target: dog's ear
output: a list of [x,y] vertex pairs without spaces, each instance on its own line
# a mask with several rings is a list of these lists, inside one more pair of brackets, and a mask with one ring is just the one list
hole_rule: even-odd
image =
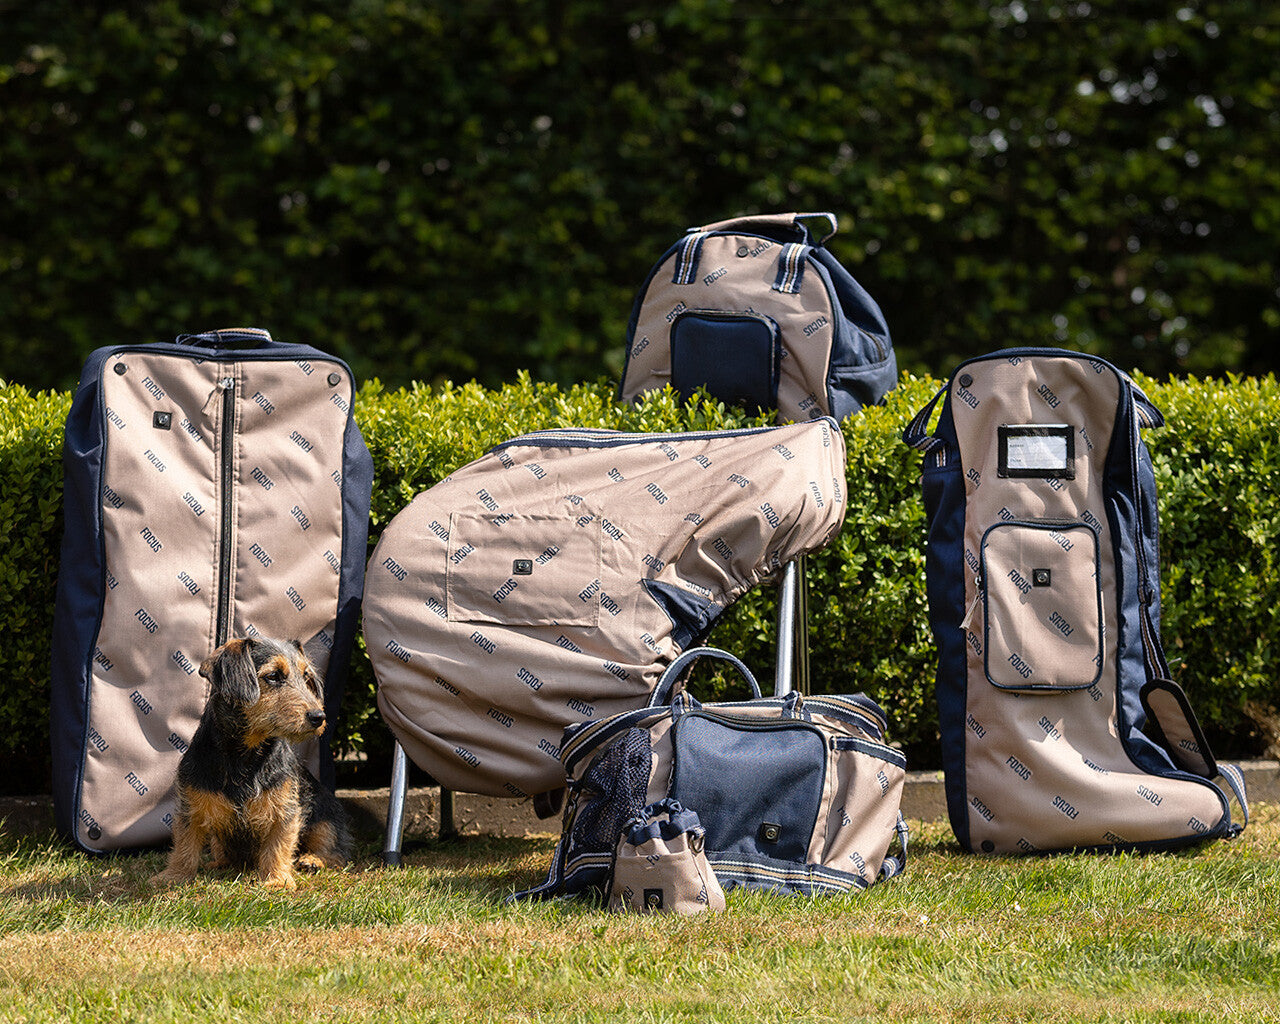
[[200,673],[210,681],[213,695],[235,704],[247,705],[256,701],[261,694],[252,653],[253,640],[249,638],[239,638],[229,642],[215,651],[201,664]]
[[297,638],[288,641],[298,652],[305,667],[304,679],[307,686],[314,695],[322,699],[324,698],[323,685],[310,659],[303,642]]

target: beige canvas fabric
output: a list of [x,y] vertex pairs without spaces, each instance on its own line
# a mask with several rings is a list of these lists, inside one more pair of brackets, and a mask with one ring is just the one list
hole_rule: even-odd
[[[881,740],[884,718],[868,710],[865,701],[836,694],[801,698],[795,694],[795,708],[787,708],[780,699],[703,705],[701,711],[763,726],[799,716],[821,732],[826,751],[821,767],[823,782],[803,863],[785,864],[762,857],[743,857],[733,852],[707,851],[711,864],[723,884],[764,884],[813,892],[864,888],[876,882],[898,834],[900,805],[906,772],[904,757]],[[597,756],[628,726],[647,731],[652,765],[645,799],[652,804],[672,795],[684,802],[686,798],[673,792],[674,738],[671,707],[632,712],[615,721],[603,721],[578,730],[566,742],[562,755],[570,780],[582,780]],[[707,809],[690,806],[708,825]],[[564,869],[570,874],[582,865],[571,859]],[[752,778],[751,765],[743,765],[743,780]]]
[[510,441],[419,495],[388,524],[368,564],[363,631],[378,681],[378,709],[413,761],[454,791],[520,797],[560,788],[565,780],[558,760],[563,729],[571,723],[602,718],[644,704],[665,665],[721,610],[790,559],[826,544],[839,529],[845,509],[845,448],[834,422],[827,419],[780,428],[673,435],[633,435],[604,431],[550,431]]
[[[670,323],[680,312],[707,308],[762,312],[777,323],[782,350],[778,390],[779,418],[800,421],[828,414],[826,394],[834,326],[837,316],[819,274],[806,273],[797,293],[772,291],[783,243],[748,235],[710,235],[703,243],[697,280],[685,286],[671,282],[675,254],[662,263],[655,273],[639,313],[620,397],[627,401],[671,383]],[[783,227],[791,218],[780,218]]]
[[[342,530],[341,458],[353,383],[341,363],[278,361],[230,361],[157,352],[126,351],[105,363],[101,385],[107,422],[101,505],[105,562],[105,594],[92,671],[83,779],[77,807],[77,840],[88,849],[145,846],[169,837],[175,771],[203,709],[208,687],[197,668],[215,646],[220,597],[227,606],[231,636],[256,634],[302,639],[323,677],[337,613]],[[231,528],[226,577],[219,574],[223,522]],[[313,742],[307,755],[314,769],[319,751]]]
[[[964,542],[967,618],[962,625],[968,640],[966,728],[967,804],[972,847],[999,852],[1140,843],[1205,832],[1222,817],[1223,804],[1213,787],[1184,780],[1156,778],[1137,769],[1124,751],[1117,730],[1117,583],[1112,530],[1103,501],[1103,470],[1109,447],[1130,440],[1111,437],[1125,382],[1110,368],[1080,358],[1016,358],[973,361],[952,385],[950,404],[962,456],[967,505]],[[1069,427],[1074,445],[1074,477],[1001,475],[999,435],[1002,427],[1015,436],[1009,460],[1050,463],[1062,453],[1056,441],[1043,441],[1021,427]]]
[[624,830],[616,852],[608,901],[608,908],[613,912],[694,914],[723,911],[726,905],[724,892],[707,859],[704,847],[704,835],[702,829],[681,831],[665,839],[659,826],[670,817],[664,813],[656,819],[657,825],[638,838]]

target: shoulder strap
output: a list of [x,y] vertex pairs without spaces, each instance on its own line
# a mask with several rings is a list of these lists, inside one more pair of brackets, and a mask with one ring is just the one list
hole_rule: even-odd
[[928,432],[928,424],[938,403],[948,391],[949,384],[944,384],[904,429],[902,436],[904,443],[927,454],[945,442]]
[[892,855],[886,854],[876,880],[880,881],[889,879],[901,874],[905,871],[907,863],[909,836],[909,830],[903,815],[899,811],[895,828],[895,832],[899,845],[899,853]]

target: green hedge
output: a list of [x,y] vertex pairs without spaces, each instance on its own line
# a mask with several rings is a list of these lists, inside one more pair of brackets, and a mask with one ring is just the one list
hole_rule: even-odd
[[[1277,552],[1280,547],[1280,390],[1274,377],[1257,379],[1141,381],[1170,423],[1147,434],[1159,475],[1162,522],[1164,633],[1175,676],[1187,689],[1221,755],[1259,754],[1269,739],[1245,710],[1261,721],[1279,704],[1280,652],[1275,645],[1280,589]],[[838,539],[808,562],[813,689],[828,692],[864,690],[883,703],[891,716],[893,734],[919,767],[937,765],[936,718],[931,694],[935,651],[928,626],[923,570],[924,513],[919,493],[919,458],[900,441],[901,428],[930,397],[940,382],[906,374],[886,403],[846,422],[849,510]],[[495,391],[473,384],[386,390],[376,380],[362,387],[355,410],[376,464],[371,541],[412,496],[506,438],[530,430],[575,425],[642,431],[728,428],[758,421],[713,402],[681,404],[665,392],[636,407],[618,406],[607,381],[564,388],[521,377]],[[0,751],[36,772],[47,760],[48,652],[61,517],[61,432],[70,397],[11,386],[0,389],[0,529],[7,541],[0,555],[1,612],[7,641],[0,656]],[[773,659],[775,591],[765,587],[744,598],[716,625],[710,640],[737,652],[767,676]],[[365,750],[379,767],[389,743],[374,709],[374,678],[362,649],[357,654],[337,739],[344,750]],[[724,696],[732,685],[711,674],[697,684],[704,698]],[[4,785],[33,788],[39,783],[28,774]]]
[[653,262],[687,227],[746,212],[832,209],[842,220],[831,247],[883,306],[905,369],[938,371],[954,354],[1050,340],[1161,374],[1275,369],[1280,178],[1276,141],[1280,24],[1273,0],[1130,0],[1126,3],[860,0],[670,0],[662,4],[607,0],[363,0],[352,2],[137,0],[125,3],[0,2],[0,375],[36,387],[68,387],[91,348],[253,320],[342,356],[361,379],[508,382],[520,368],[562,384],[619,371],[630,300]]

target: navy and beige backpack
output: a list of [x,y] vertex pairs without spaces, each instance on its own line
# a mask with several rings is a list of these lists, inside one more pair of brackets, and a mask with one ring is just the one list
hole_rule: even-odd
[[[1239,770],[1215,761],[1182,689],[1171,678],[1161,645],[1156,491],[1152,462],[1138,429],[1163,425],[1163,417],[1131,379],[1101,359],[1068,351],[1024,348],[1001,351],[964,362],[904,432],[904,441],[924,452],[923,491],[928,520],[927,581],[931,623],[939,654],[936,684],[949,815],[956,837],[970,851],[1009,853],[1080,848],[1161,848],[1232,836],[1244,826],[1232,821],[1227,793],[1212,781],[1221,778],[1248,814]],[[940,406],[932,433],[928,421]]]
[[[876,302],[824,245],[838,230],[832,213],[787,213],[740,217],[691,229],[656,262],[636,297],[627,331],[626,359],[618,394],[626,402],[669,384],[685,399],[700,387],[719,400],[751,409],[777,410],[780,421],[800,421],[830,416],[838,421],[880,401],[897,383],[897,367],[887,325]],[[810,232],[810,222],[822,222],[827,229],[820,237]]]

